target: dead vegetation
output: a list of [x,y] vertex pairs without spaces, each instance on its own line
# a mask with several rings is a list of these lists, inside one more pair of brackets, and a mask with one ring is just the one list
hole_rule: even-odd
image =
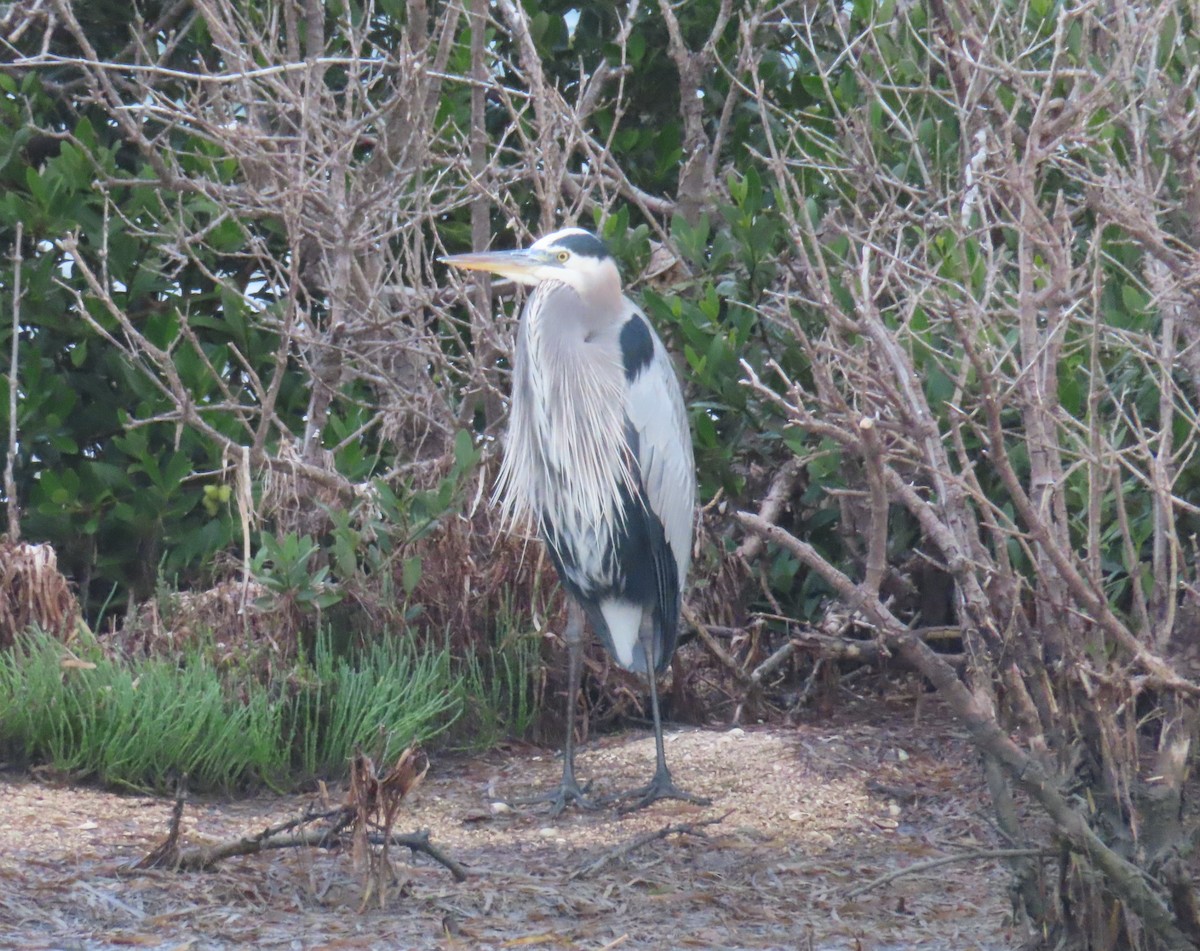
[[284,656],[283,644],[287,642],[277,612],[273,612],[264,586],[251,580],[221,582],[206,590],[171,592],[145,602],[134,615],[105,636],[105,644],[129,656],[143,655],[181,658],[210,642],[218,653],[218,660],[249,659],[258,651],[270,649]]
[[[399,828],[422,830],[467,873],[460,883],[426,855],[392,856],[382,890],[367,892],[350,837],[342,835],[331,849],[293,848],[230,857],[203,874],[131,868],[161,837],[170,802],[0,780],[11,821],[0,825],[0,943],[16,948],[55,946],[70,937],[97,949],[132,945],[166,949],[182,941],[284,948],[299,935],[320,946],[435,948],[565,947],[794,949],[924,949],[928,951],[1009,951],[1016,946],[997,838],[987,819],[986,794],[964,735],[930,698],[922,710],[841,692],[846,715],[782,732],[770,729],[671,733],[668,739],[681,781],[715,798],[711,808],[666,803],[634,816],[571,813],[550,824],[539,811],[493,809],[492,801],[553,782],[559,767],[551,755],[524,746],[468,758],[434,757],[424,782],[406,796],[395,821]],[[195,799],[183,815],[179,842],[185,851],[249,839],[287,815],[305,815],[314,797],[266,798],[236,802]],[[605,790],[629,786],[653,766],[653,739],[645,733],[596,741],[580,752],[580,775]],[[913,870],[856,897],[853,889],[922,862],[953,857],[956,865]]]
[[445,867],[457,882],[467,877],[462,867],[436,847],[426,832],[399,834],[393,831],[405,800],[424,778],[430,765],[426,756],[414,747],[404,751],[397,761],[380,774],[371,758],[359,752],[352,763],[348,788],[341,805],[331,806],[323,783],[320,797],[308,804],[300,815],[277,822],[255,833],[201,846],[184,847],[180,840],[187,800],[186,776],[180,780],[170,818],[167,836],[132,867],[139,869],[164,869],[176,872],[212,871],[225,860],[277,850],[313,848],[328,850],[350,849],[355,869],[361,874],[363,894],[360,911],[372,902],[386,908],[390,884],[397,878],[390,851],[393,847],[407,847],[411,852],[424,854]]
[[17,634],[31,627],[37,627],[67,643],[74,639],[81,620],[79,605],[68,583],[58,569],[56,553],[50,545],[16,542],[0,539],[0,650],[10,647]]

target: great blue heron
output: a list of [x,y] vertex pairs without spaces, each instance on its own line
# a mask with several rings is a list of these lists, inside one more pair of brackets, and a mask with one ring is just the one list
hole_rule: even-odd
[[518,327],[508,436],[496,491],[508,522],[526,519],[539,527],[562,583],[574,600],[564,635],[568,648],[567,725],[562,779],[559,788],[545,796],[556,815],[572,800],[586,809],[597,805],[576,782],[574,767],[574,719],[582,668],[584,612],[617,664],[648,677],[656,742],[657,768],[649,784],[615,798],[633,800],[633,809],[667,797],[705,804],[709,802],[676,787],[666,764],[656,682],[675,651],[682,593],[690,558],[696,485],[692,445],[682,395],[669,356],[644,314],[623,293],[616,263],[603,242],[585,229],[567,228],[543,237],[526,250],[454,255],[442,260],[458,268],[488,271],[534,287]]

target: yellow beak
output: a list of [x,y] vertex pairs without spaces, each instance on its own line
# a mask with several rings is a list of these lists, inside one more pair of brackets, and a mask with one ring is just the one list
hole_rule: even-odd
[[508,251],[473,253],[452,255],[439,258],[440,262],[465,270],[484,271],[503,276],[524,284],[537,284],[542,278],[535,273],[542,268],[559,266],[554,255],[544,251],[520,249]]

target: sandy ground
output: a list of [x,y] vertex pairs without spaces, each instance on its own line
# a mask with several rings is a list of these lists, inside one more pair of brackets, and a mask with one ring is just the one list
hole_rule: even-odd
[[[429,774],[397,824],[397,832],[429,829],[433,842],[469,868],[463,884],[424,856],[397,855],[399,879],[380,902],[376,893],[363,909],[364,883],[347,851],[289,851],[229,860],[214,872],[186,874],[130,869],[165,833],[171,802],[86,788],[53,787],[10,772],[0,776],[0,949],[195,948],[665,948],[1007,951],[1020,943],[1010,929],[1005,869],[996,861],[974,858],[906,875],[853,896],[855,888],[917,863],[996,847],[974,756],[956,723],[934,710],[917,722],[911,710],[876,703],[868,709],[842,711],[834,722],[714,731],[675,731],[669,737],[668,756],[679,785],[712,797],[710,807],[663,802],[632,816],[570,812],[552,821],[535,809],[493,812],[491,801],[555,783],[560,766],[552,752],[519,745],[477,757],[434,756]],[[253,832],[303,810],[308,797],[193,800],[185,813],[185,837],[194,844]],[[578,756],[580,779],[595,778],[600,792],[628,788],[647,779],[654,765],[652,736],[632,733],[590,742]],[[647,833],[708,819],[714,824],[636,844]]]

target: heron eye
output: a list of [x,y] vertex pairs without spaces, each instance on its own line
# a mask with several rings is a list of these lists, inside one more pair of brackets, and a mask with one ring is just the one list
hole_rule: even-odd
[[561,263],[565,264],[570,258],[570,252],[563,250],[557,252],[557,260]]

